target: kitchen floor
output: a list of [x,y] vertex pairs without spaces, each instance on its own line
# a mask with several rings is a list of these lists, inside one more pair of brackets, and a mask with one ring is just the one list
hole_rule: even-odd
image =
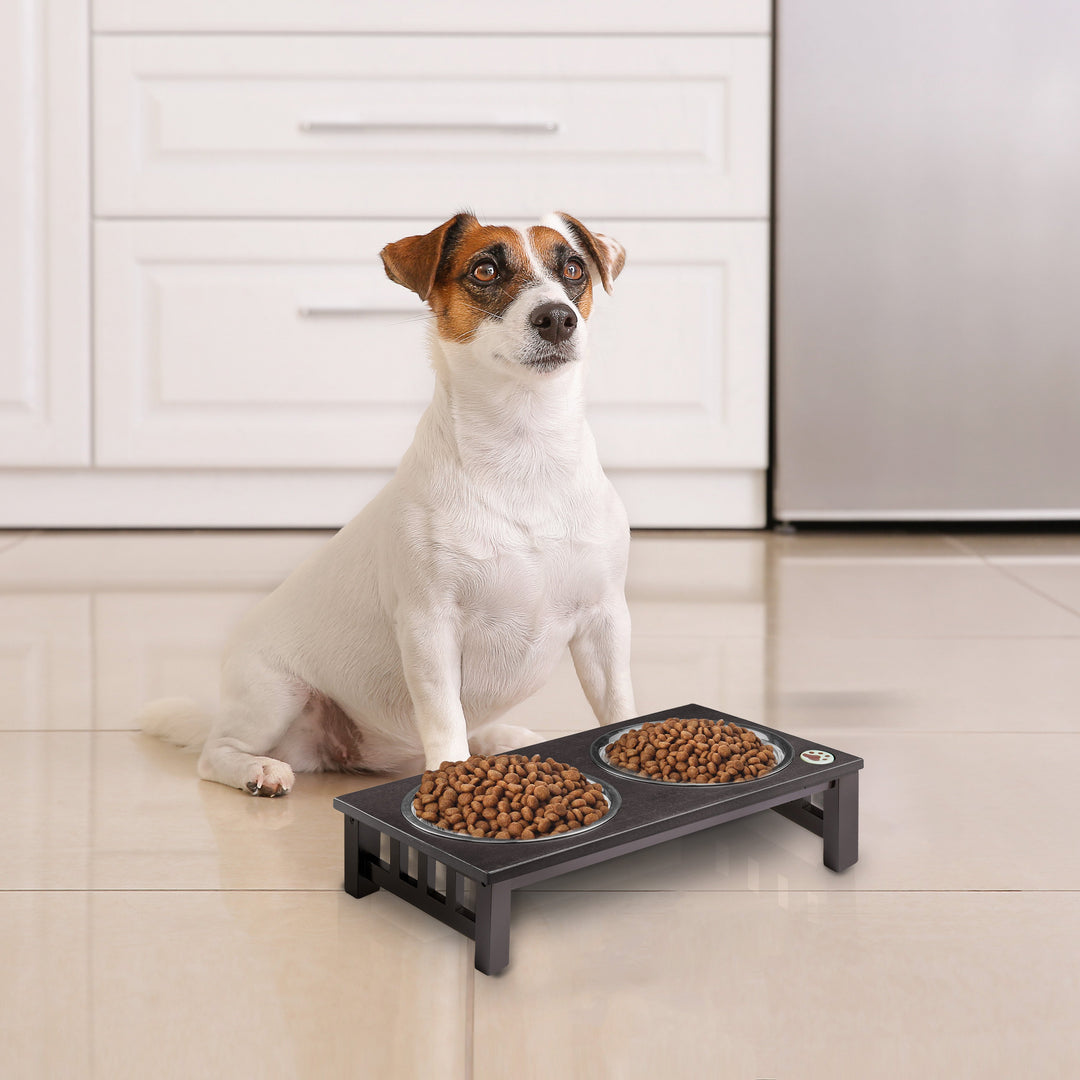
[[[822,866],[820,839],[769,811],[514,893],[510,968],[496,978],[474,972],[471,942],[384,892],[356,901],[342,892],[341,821],[331,797],[376,782],[367,777],[302,776],[288,799],[260,800],[195,778],[194,758],[133,731],[133,717],[143,700],[176,694],[214,701],[219,648],[237,617],[325,539],[326,533],[0,533],[0,752],[5,827],[0,842],[0,1075],[21,1078],[252,1076],[266,1078],[740,1078],[1063,1078],[1080,1076],[1080,782],[1080,534],[635,534],[628,587],[634,624],[634,679],[641,714],[694,701],[861,755],[861,861],[840,875]],[[567,658],[547,687],[508,718],[553,737],[594,723]]]

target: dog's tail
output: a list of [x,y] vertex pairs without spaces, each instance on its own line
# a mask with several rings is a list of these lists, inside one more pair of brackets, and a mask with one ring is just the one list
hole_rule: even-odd
[[167,698],[148,703],[142,708],[137,719],[139,726],[144,733],[161,739],[189,751],[197,751],[201,749],[210,731],[211,719],[209,713],[193,700],[182,698]]

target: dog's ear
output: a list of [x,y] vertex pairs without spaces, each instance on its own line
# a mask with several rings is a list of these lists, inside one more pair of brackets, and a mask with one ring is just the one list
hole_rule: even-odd
[[558,212],[557,217],[561,219],[571,234],[585,250],[599,272],[605,291],[611,293],[613,283],[625,265],[625,248],[615,240],[600,233],[593,233],[575,218],[563,212]]
[[407,237],[384,247],[380,254],[387,276],[396,283],[404,286],[417,294],[421,300],[427,300],[433,288],[444,253],[450,250],[455,240],[468,226],[478,224],[472,213],[464,212],[458,214],[427,234]]

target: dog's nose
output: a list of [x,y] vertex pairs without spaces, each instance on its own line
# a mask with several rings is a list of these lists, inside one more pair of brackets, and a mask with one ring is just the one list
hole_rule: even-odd
[[556,301],[540,305],[531,313],[530,320],[542,339],[553,344],[557,344],[569,338],[573,333],[577,325],[577,316],[570,307],[563,303]]

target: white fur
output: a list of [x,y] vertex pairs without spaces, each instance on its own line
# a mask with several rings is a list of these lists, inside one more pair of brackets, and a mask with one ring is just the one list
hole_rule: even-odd
[[139,718],[141,729],[146,733],[163,739],[183,749],[191,751],[199,750],[204,745],[211,726],[211,717],[194,701],[184,698],[168,698],[149,703],[142,708]]
[[[629,532],[625,511],[600,466],[584,407],[583,379],[587,332],[582,318],[572,338],[575,359],[546,374],[526,366],[538,344],[528,316],[540,302],[568,299],[558,282],[545,277],[523,290],[499,318],[487,318],[468,344],[430,338],[436,391],[394,478],[364,510],[247,615],[228,646],[223,661],[221,706],[206,739],[198,765],[200,776],[259,794],[283,794],[293,785],[293,770],[318,769],[335,759],[343,767],[390,771],[422,752],[428,768],[478,752],[501,752],[536,740],[530,731],[497,724],[496,718],[543,686],[568,644],[583,690],[601,724],[635,715],[629,672],[630,625],[624,594]],[[320,743],[323,717],[336,706],[360,733],[359,752],[342,750],[336,759]],[[191,718],[173,707],[153,706],[146,730],[191,743]]]

